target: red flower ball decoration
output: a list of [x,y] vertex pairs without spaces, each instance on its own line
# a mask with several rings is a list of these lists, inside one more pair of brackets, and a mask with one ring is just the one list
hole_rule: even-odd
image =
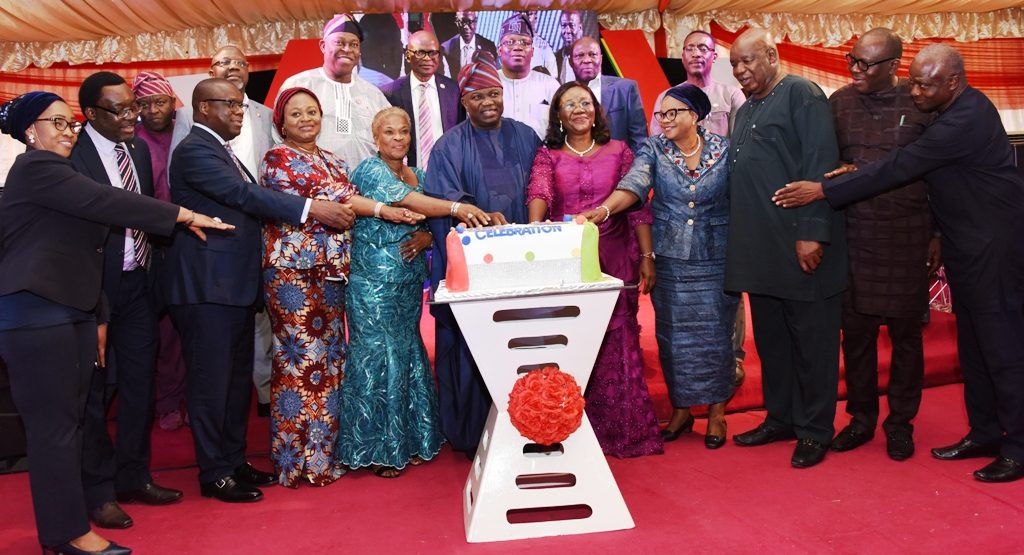
[[531,371],[517,380],[509,396],[508,410],[512,424],[523,436],[538,444],[549,445],[563,441],[579,428],[582,421],[585,403],[581,390],[572,376],[550,366],[537,370]]

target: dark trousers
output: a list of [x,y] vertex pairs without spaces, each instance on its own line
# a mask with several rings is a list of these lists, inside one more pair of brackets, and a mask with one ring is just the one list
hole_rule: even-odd
[[250,306],[245,307],[210,304],[170,305],[169,310],[179,333],[187,371],[186,400],[189,413],[201,483],[209,483],[232,474],[234,470],[245,462],[246,435],[252,386],[254,323],[254,309]]
[[182,355],[180,340],[169,315],[165,314],[158,320],[159,336],[159,348],[156,367],[155,384],[156,395],[155,410],[157,416],[162,416],[177,410],[181,410],[185,397],[185,381],[186,371]]
[[964,395],[970,430],[967,437],[975,442],[1001,444],[1001,454],[1024,464],[1024,307],[1020,306],[999,312],[976,312],[954,304],[957,321],[959,357],[964,378]]
[[12,396],[26,429],[28,454],[30,459],[29,481],[40,544],[50,546],[59,545],[83,535],[90,530],[82,476],[83,421],[90,380],[96,372],[95,368],[97,336],[95,321],[88,321],[43,328],[0,331],[0,356],[6,361],[10,379]]
[[454,450],[474,452],[478,446],[492,402],[483,379],[455,318],[448,306],[437,305],[430,307],[435,319],[435,371],[438,382],[439,416],[442,431]]
[[[120,285],[116,293],[108,300],[111,306],[108,332],[106,376],[103,371],[93,378],[87,404],[84,430],[83,476],[88,507],[93,509],[115,499],[115,491],[138,490],[152,481],[149,469],[151,450],[150,436],[153,413],[155,369],[158,340],[157,318],[150,298],[146,271],[140,269],[122,273]],[[117,427],[116,440],[112,442],[107,431],[106,420],[109,405],[115,392],[117,397]]]
[[834,433],[834,420],[837,397],[841,307],[842,294],[811,302],[797,301],[762,295],[749,294],[755,343],[762,365],[763,390],[767,412],[766,424],[793,430],[798,438],[815,440],[825,444],[830,443]]
[[889,413],[882,426],[886,432],[913,432],[912,420],[916,417],[920,406],[924,369],[921,317],[903,318],[883,317],[857,313],[846,302],[842,317],[842,343],[845,366],[845,380],[847,387],[847,400],[846,411],[851,417],[851,425],[865,431],[874,432],[879,413],[878,360],[877,342],[880,326],[885,323],[892,345],[888,397]]

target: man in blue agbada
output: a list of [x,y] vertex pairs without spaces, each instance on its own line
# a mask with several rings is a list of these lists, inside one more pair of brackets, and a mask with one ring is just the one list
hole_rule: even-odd
[[[432,196],[458,202],[469,202],[490,213],[493,224],[528,223],[525,201],[526,188],[535,153],[542,142],[528,125],[503,117],[503,91],[497,71],[489,62],[479,61],[462,68],[458,76],[461,100],[469,118],[443,134],[434,146],[424,185],[425,191]],[[433,305],[430,310],[435,319],[435,368],[439,386],[439,399],[442,431],[454,449],[464,451],[471,459],[475,453],[491,403],[480,373],[448,305]],[[445,276],[446,262],[445,237],[452,223],[451,218],[433,218],[430,223],[434,238],[431,280],[433,290]]]

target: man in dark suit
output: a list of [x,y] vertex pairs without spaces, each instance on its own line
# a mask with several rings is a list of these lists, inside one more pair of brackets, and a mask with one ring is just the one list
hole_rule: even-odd
[[625,141],[634,152],[647,137],[647,125],[636,81],[600,74],[602,59],[600,44],[592,37],[587,36],[579,39],[572,46],[572,66],[577,80],[589,86],[603,107],[609,126],[612,139]]
[[[562,83],[576,80],[575,71],[572,66],[572,54],[573,46],[583,35],[583,25],[580,11],[565,10],[560,13],[560,23],[559,27],[563,45],[555,54],[557,66],[557,73],[554,77]],[[600,69],[600,63],[597,68]]]
[[962,56],[952,46],[935,44],[922,48],[910,66],[910,95],[918,111],[937,114],[915,141],[890,151],[886,157],[822,184],[810,181],[794,182],[775,192],[774,201],[787,209],[823,199],[838,208],[923,177],[927,185],[929,202],[942,234],[942,251],[956,314],[958,353],[964,379],[964,394],[969,431],[958,443],[930,450],[936,459],[996,458],[973,473],[976,480],[988,482],[1009,482],[1024,478],[1024,240],[1024,179],[1014,164],[1013,152],[997,109],[984,94],[968,85]]
[[436,36],[428,31],[418,31],[410,35],[404,57],[410,69],[410,74],[382,87],[382,92],[392,105],[403,108],[409,115],[411,120],[412,144],[408,153],[408,165],[426,170],[430,151],[441,134],[464,119],[465,115],[460,100],[457,83],[443,75],[438,75],[440,52]]
[[[83,428],[83,480],[90,517],[97,526],[108,528],[128,528],[133,520],[118,506],[118,501],[159,505],[180,501],[182,492],[156,485],[149,472],[150,442],[158,329],[149,274],[151,245],[146,234],[139,231],[112,226],[105,244],[102,287],[110,315],[107,331],[109,350],[106,367],[94,373],[86,408],[86,419]],[[76,170],[98,182],[153,197],[153,177],[149,150],[146,144],[135,137],[135,123],[138,112],[132,90],[120,75],[100,71],[88,77],[79,88],[79,101],[88,122],[71,154],[71,161]],[[107,408],[115,390],[118,396],[116,443],[112,443],[106,429]]]
[[211,78],[198,83],[192,97],[194,127],[173,152],[170,178],[172,199],[179,204],[237,225],[233,232],[208,234],[206,243],[186,234],[175,234],[166,254],[166,269],[161,272],[161,287],[180,335],[188,373],[186,398],[193,431],[202,495],[228,502],[258,501],[263,496],[258,487],[275,483],[275,475],[254,469],[245,459],[246,434],[253,358],[254,312],[262,301],[260,219],[280,220],[299,225],[309,217],[341,230],[350,226],[355,214],[348,205],[308,199],[262,188],[234,155],[228,142],[240,133],[245,106],[242,91],[225,79]]
[[475,61],[481,52],[490,53],[492,65],[497,59],[497,48],[493,42],[481,36],[477,35],[476,30],[478,18],[477,13],[473,11],[456,11],[455,25],[459,30],[459,34],[446,41],[441,45],[442,55],[445,59],[448,70],[447,76],[453,78],[458,75],[462,67]]

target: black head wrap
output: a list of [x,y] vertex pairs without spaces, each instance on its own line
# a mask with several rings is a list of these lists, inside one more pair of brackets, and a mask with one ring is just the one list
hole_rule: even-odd
[[24,131],[54,102],[64,100],[59,96],[53,93],[41,91],[33,91],[19,96],[0,106],[0,131],[23,143],[27,143]]
[[709,99],[705,93],[698,87],[689,83],[683,83],[669,89],[665,95],[676,99],[685,104],[697,114],[699,121],[703,120],[710,112],[712,107]]

